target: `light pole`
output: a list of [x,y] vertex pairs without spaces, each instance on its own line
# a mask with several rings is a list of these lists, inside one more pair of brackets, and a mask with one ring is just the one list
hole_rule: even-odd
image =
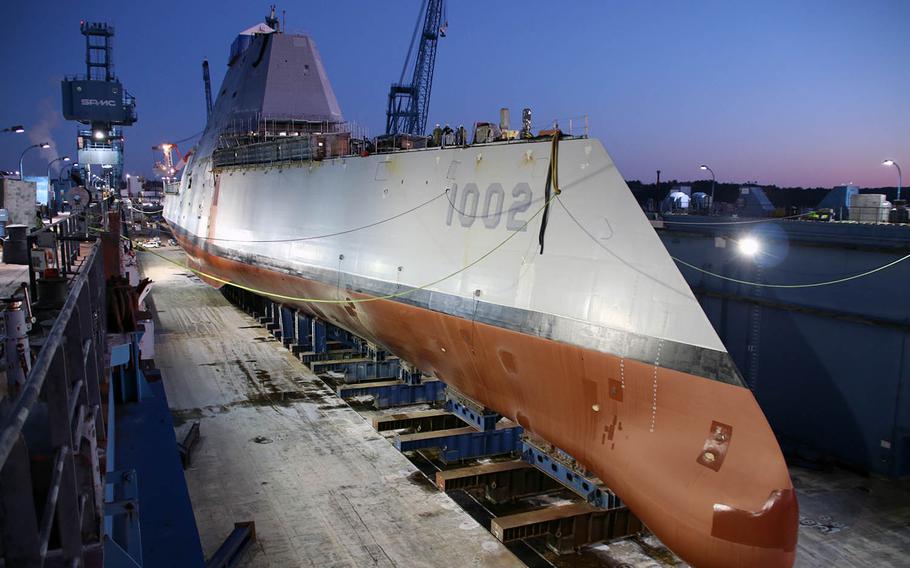
[[50,211],[50,215],[53,216],[57,212],[56,193],[51,177],[51,166],[58,161],[68,162],[72,159],[68,156],[63,156],[50,161],[47,167],[48,191],[47,199],[48,203],[48,207]]
[[0,129],[0,132],[7,132],[20,134],[24,132],[25,130],[23,126],[21,125],[15,125],[6,128]]
[[78,167],[79,163],[71,163],[67,165],[63,167],[62,167],[58,173],[58,181],[62,181],[64,176],[63,175],[67,170],[71,170],[73,168]]
[[887,166],[892,166],[896,168],[898,173],[898,182],[897,195],[896,199],[901,199],[902,179],[902,173],[899,165],[892,159],[888,159],[884,161],[883,160],[882,165]]
[[62,156],[64,157],[59,157],[52,160],[48,163],[47,172],[47,176],[50,181],[51,174],[51,166],[58,161],[68,162],[72,159],[68,156]]
[[50,147],[49,143],[43,142],[45,143],[34,144],[28,147],[21,153],[20,158],[20,165],[19,176],[20,180],[24,180],[24,168],[23,161],[24,157],[29,150],[36,148],[46,149]]
[[714,199],[715,185],[716,181],[715,174],[711,168],[705,164],[699,165],[699,169],[705,171],[705,170],[710,172],[712,177],[711,196],[711,210],[713,213],[714,205]]

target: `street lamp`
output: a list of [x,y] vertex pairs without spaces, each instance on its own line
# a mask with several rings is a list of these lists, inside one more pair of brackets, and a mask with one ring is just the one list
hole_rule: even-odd
[[8,132],[20,134],[24,132],[25,130],[23,126],[21,125],[15,125],[5,128],[3,128],[0,132]]
[[58,182],[62,184],[63,183],[64,175],[68,170],[72,171],[72,168],[76,168],[80,165],[77,163],[70,163],[67,165],[63,166],[60,170],[58,174]]
[[50,161],[47,167],[47,173],[48,185],[47,190],[48,194],[47,198],[48,204],[51,210],[52,214],[56,214],[56,192],[51,177],[51,166],[58,161],[68,162],[72,159],[68,156],[63,156]]
[[79,165],[80,164],[74,162],[66,165],[62,167],[61,168],[58,173],[58,179],[61,179],[66,171],[70,169],[78,167]]
[[46,142],[43,143],[35,144],[27,147],[20,156],[20,180],[24,179],[24,167],[23,163],[24,157],[29,150],[36,148],[46,149],[50,147],[50,144]]
[[899,200],[901,195],[902,181],[902,175],[900,167],[895,161],[891,159],[887,159],[882,162],[882,165],[887,166],[892,166],[896,168],[898,173],[898,178],[897,199]]
[[705,170],[710,172],[712,177],[711,196],[711,209],[713,212],[714,206],[714,193],[716,180],[714,171],[707,165],[703,164],[699,166],[699,169],[705,171]]
[[71,160],[70,156],[63,156],[50,161],[47,168],[47,176],[50,181],[51,175],[51,166],[55,163],[59,161],[68,162]]

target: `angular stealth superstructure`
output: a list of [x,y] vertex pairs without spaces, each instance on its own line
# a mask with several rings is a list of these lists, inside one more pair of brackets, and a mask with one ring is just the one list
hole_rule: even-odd
[[572,138],[559,142],[558,172],[562,194],[550,203],[545,254],[539,254],[537,244],[552,146],[550,139],[413,150],[371,155],[352,151],[356,143],[341,125],[341,114],[311,38],[271,32],[255,34],[231,64],[206,131],[182,179],[179,194],[167,196],[165,215],[194,266],[223,280],[259,289],[376,343],[570,453],[611,487],[665,544],[695,566],[792,566],[796,549],[797,505],[789,475],[774,435],[700,307],[601,144],[595,139]]

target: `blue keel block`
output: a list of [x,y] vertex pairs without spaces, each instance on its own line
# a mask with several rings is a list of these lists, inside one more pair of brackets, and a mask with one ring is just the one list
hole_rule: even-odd
[[465,404],[456,397],[449,396],[446,401],[446,409],[477,429],[483,431],[491,430],[495,428],[501,417],[498,413],[484,409],[480,410],[471,407]]
[[295,311],[289,307],[281,306],[280,311],[281,337],[282,344],[286,347],[288,347],[295,342],[296,335],[295,316]]
[[395,380],[342,385],[338,387],[337,394],[344,400],[359,396],[373,396],[375,408],[383,408],[428,402],[434,402],[444,400],[445,384],[435,379],[427,379],[416,385],[411,385]]
[[323,321],[313,317],[311,334],[312,338],[312,351],[317,354],[323,354],[328,352],[327,324]]
[[393,380],[399,373],[400,361],[396,358],[379,361],[362,357],[357,358],[315,361],[309,363],[311,369],[316,375],[330,371],[344,373],[346,383],[355,383],[369,381],[386,381]]
[[445,463],[488,456],[511,453],[520,450],[521,446],[522,427],[508,421],[496,425],[494,429],[481,431],[469,426],[459,428],[399,435],[395,439],[395,447],[403,452],[429,448],[440,448],[440,459]]
[[313,351],[312,336],[312,318],[301,312],[296,312],[295,321],[296,330],[295,333],[295,342],[290,347],[294,355],[298,356],[303,352]]
[[556,450],[565,461],[556,457],[531,441],[526,437],[521,442],[522,459],[534,466],[586,500],[590,504],[594,506],[609,509],[622,506],[620,499],[606,487],[596,477],[586,476],[570,465],[574,460],[562,451]]

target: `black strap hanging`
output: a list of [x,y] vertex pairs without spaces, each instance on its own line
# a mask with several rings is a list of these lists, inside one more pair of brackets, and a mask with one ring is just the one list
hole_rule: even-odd
[[561,192],[558,185],[558,145],[561,131],[557,130],[554,134],[550,160],[545,187],[545,201],[539,234],[539,244],[540,248],[539,255],[544,253],[545,235],[547,227],[551,197],[551,188],[558,196]]

